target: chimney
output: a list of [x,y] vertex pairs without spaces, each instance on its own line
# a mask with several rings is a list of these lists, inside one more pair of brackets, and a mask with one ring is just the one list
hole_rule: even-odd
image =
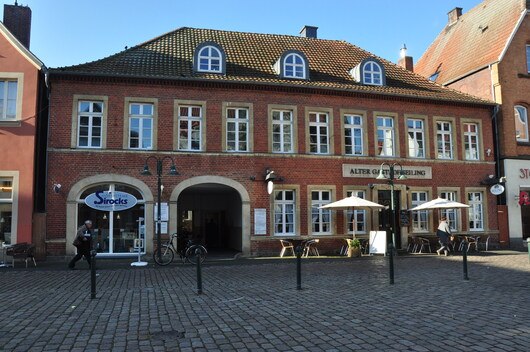
[[31,21],[31,9],[26,6],[19,6],[16,0],[14,5],[10,5],[4,4],[4,13],[3,22],[5,26],[25,47],[29,49],[30,43]]
[[414,72],[413,61],[413,57],[409,56],[407,56],[407,49],[405,43],[402,48],[400,50],[400,57],[397,64],[402,67],[409,71]]
[[455,7],[454,9],[449,12],[448,13],[448,25],[451,25],[455,23],[459,18],[462,14],[462,8],[458,7]]
[[318,27],[305,25],[300,32],[300,36],[302,37],[311,38],[317,38],[317,33]]

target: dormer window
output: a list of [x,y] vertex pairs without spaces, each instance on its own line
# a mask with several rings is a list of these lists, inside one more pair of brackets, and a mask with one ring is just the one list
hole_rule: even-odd
[[363,82],[364,84],[375,85],[382,85],[382,70],[380,65],[373,61],[367,61],[363,66]]
[[198,46],[195,51],[194,60],[194,72],[219,73],[224,74],[226,70],[226,61],[225,54],[221,47],[215,43],[211,42],[205,42]]
[[275,71],[283,78],[308,79],[308,62],[306,57],[301,52],[297,51],[289,51],[284,53],[274,66]]
[[374,85],[383,86],[386,84],[385,71],[383,65],[377,60],[373,58],[369,58],[364,60],[358,65],[349,72],[355,80],[363,84],[370,85]]

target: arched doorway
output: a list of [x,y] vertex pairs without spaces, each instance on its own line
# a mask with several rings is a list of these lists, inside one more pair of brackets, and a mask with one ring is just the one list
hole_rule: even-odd
[[210,252],[234,253],[240,252],[244,255],[248,255],[250,251],[250,202],[247,190],[239,183],[227,178],[215,176],[201,176],[184,181],[176,187],[172,194],[170,207],[171,217],[176,220],[175,227],[179,233],[187,233],[196,240],[206,245]]
[[[130,176],[111,174],[103,174],[85,178],[73,185],[68,194],[66,209],[66,254],[73,254],[76,250],[72,244],[77,228],[87,219],[92,220],[94,225],[95,245],[99,253],[98,255],[115,257],[135,255],[132,247],[135,237],[144,239],[143,253],[152,252],[152,234],[149,230],[153,223],[153,197],[146,184]],[[134,195],[139,202],[133,207],[123,211],[98,211],[86,206],[84,200],[89,194],[99,191],[107,191],[105,190],[125,192]]]

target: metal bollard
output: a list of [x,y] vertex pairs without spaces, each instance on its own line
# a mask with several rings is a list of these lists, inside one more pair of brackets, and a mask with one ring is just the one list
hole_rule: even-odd
[[393,285],[394,283],[394,261],[393,259],[394,255],[394,251],[393,244],[391,241],[388,245],[389,263],[389,284]]
[[91,258],[90,271],[91,269],[91,299],[95,299],[96,297],[96,250],[91,250],[90,254]]
[[469,280],[468,274],[467,259],[467,252],[468,246],[467,248],[468,242],[464,240],[462,249],[463,251],[463,279],[465,280]]
[[529,258],[529,262],[530,260],[530,237],[528,237],[527,240],[527,246]]
[[302,289],[301,284],[301,259],[303,251],[301,246],[299,245],[298,245],[295,250],[296,254],[297,272],[297,290],[301,290]]
[[200,249],[198,248],[195,249],[195,254],[197,258],[197,264],[196,262],[197,272],[197,294],[201,294],[203,293],[202,286],[202,268],[201,259],[202,253]]

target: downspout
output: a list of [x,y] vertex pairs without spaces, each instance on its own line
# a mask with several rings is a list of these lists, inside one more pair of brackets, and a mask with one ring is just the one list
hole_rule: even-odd
[[[494,106],[492,117],[492,124],[494,135],[494,151],[495,159],[496,167],[495,165],[496,171],[496,177],[500,184],[500,179],[504,176],[502,172],[503,168],[501,164],[500,155],[499,137],[498,118],[498,114],[500,110],[500,105],[498,104]],[[498,205],[506,205],[506,192],[503,192],[498,198]]]

